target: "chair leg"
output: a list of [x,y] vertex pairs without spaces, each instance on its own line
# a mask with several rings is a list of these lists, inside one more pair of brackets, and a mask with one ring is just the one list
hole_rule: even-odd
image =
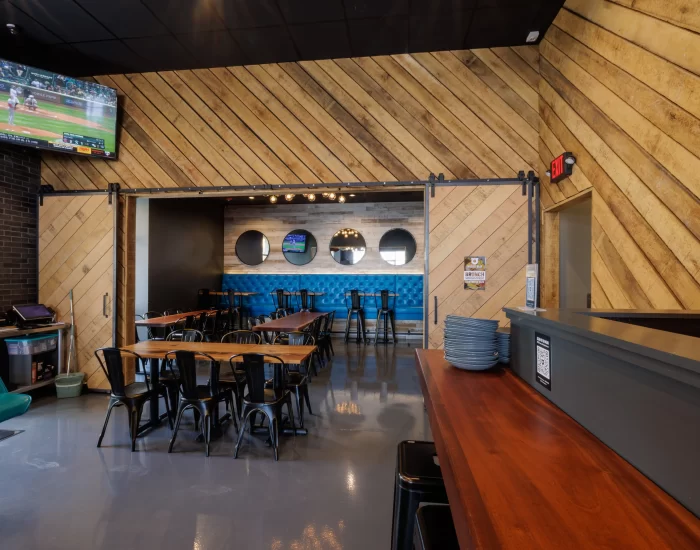
[[[329,334],[328,340],[328,344],[331,352],[334,357],[335,354],[334,349],[332,344],[331,335]],[[330,355],[329,358],[330,360]]]
[[381,310],[379,310],[377,316],[375,330],[375,345],[379,344],[378,343],[379,328],[381,315]]
[[345,338],[345,342],[347,343],[349,339],[350,326],[352,313],[352,310],[348,310],[347,321],[346,319]]
[[294,430],[294,434],[296,437],[296,429],[295,420],[293,414],[291,395],[289,395],[287,399],[287,406],[288,412],[293,432]]
[[278,436],[278,420],[276,416],[269,416],[269,426],[272,443],[274,454],[274,460],[278,461],[279,457]]
[[304,423],[304,409],[303,411],[304,404],[302,398],[300,394],[301,392],[301,387],[296,385],[295,392],[297,410],[299,417],[300,421],[300,425],[303,429]]
[[173,433],[169,444],[168,453],[171,453],[173,448],[174,444],[180,425],[181,420],[184,413],[187,408],[188,407],[180,405],[178,410],[177,417]]
[[167,392],[162,395],[164,399],[169,426],[172,432],[174,426],[173,419],[171,412],[171,410],[168,392]]
[[[177,386],[174,387],[168,384],[167,389],[168,397],[170,401],[170,410],[174,417],[178,409],[179,399],[179,387]],[[172,422],[171,427],[172,429]]]
[[238,413],[238,408],[235,399],[235,393],[232,389],[229,391],[230,409],[230,413],[232,417],[235,429],[238,434],[239,428],[237,419]]
[[245,432],[245,427],[251,414],[255,411],[243,409],[244,414],[241,418],[241,426],[239,432],[237,441],[234,452],[234,458],[235,460],[238,456],[239,449]]
[[302,391],[303,389],[303,396],[305,400],[309,413],[309,414],[313,415],[312,409],[311,407],[309,393],[308,386],[303,386]]
[[138,421],[139,415],[137,411],[137,408],[132,405],[127,405],[129,412],[129,424],[131,440],[131,451],[134,452],[135,450],[135,446],[138,430]]
[[395,327],[395,316],[394,311],[389,312],[389,316],[391,323],[392,340],[395,345],[397,343]]
[[205,449],[206,457],[210,457],[210,449],[211,427],[211,423],[212,419],[211,415],[207,412],[204,416],[205,432],[204,436],[205,440]]
[[113,407],[119,402],[110,399],[110,401],[106,415],[104,424],[100,435],[98,440],[97,447],[99,448],[101,445],[111,414]]

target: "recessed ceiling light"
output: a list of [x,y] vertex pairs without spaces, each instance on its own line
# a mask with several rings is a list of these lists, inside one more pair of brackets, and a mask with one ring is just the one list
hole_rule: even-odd
[[349,197],[354,197],[357,195],[353,194],[349,194]]
[[254,200],[255,198],[254,196],[250,196],[248,197],[250,200]]

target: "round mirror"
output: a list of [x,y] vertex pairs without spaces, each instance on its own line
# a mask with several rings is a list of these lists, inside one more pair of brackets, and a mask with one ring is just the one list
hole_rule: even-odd
[[309,231],[298,229],[300,230],[294,230],[287,234],[284,239],[282,245],[282,252],[288,262],[295,265],[304,265],[310,263],[314,258],[317,252],[317,243],[315,237]]
[[335,261],[343,265],[353,265],[359,262],[365,254],[366,250],[366,245],[364,237],[358,231],[348,228],[338,230],[332,238],[330,244],[330,252]]
[[416,240],[409,231],[398,228],[387,231],[382,237],[379,244],[379,251],[382,258],[391,265],[398,266],[406,264],[412,260],[416,253]]
[[269,242],[266,236],[262,233],[256,230],[250,230],[241,234],[236,242],[235,251],[237,256],[243,264],[253,266],[258,265],[265,261],[269,255],[270,249]]

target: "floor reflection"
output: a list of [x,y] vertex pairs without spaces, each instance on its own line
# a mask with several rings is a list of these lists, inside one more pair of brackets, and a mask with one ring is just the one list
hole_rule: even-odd
[[106,409],[107,397],[94,394],[71,400],[37,397],[28,414],[7,422],[3,428],[27,430],[0,443],[0,529],[3,549],[138,549],[201,550],[237,548],[305,549],[386,549],[390,537],[396,445],[403,439],[431,439],[414,367],[413,348],[404,344],[395,346],[345,344],[337,340],[334,359],[309,386],[314,415],[307,418],[308,436],[284,437],[280,447],[280,461],[275,464],[263,438],[252,437],[237,461],[232,456],[236,433],[231,427],[212,447],[210,459],[205,458],[203,446],[196,442],[192,418],[183,421],[183,436],[173,454],[166,453],[170,434],[166,426],[138,439],[137,452],[131,454],[125,415],[114,413],[101,449],[95,447]]

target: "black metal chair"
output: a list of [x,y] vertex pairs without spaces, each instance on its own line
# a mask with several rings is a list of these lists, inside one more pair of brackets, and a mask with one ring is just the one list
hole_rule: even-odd
[[[135,452],[135,443],[145,402],[151,399],[164,397],[171,429],[173,428],[170,416],[170,410],[165,387],[161,386],[158,393],[152,390],[147,376],[144,383],[138,382],[126,385],[124,379],[122,353],[133,357],[137,364],[143,362],[143,358],[136,353],[118,348],[106,347],[98,349],[94,352],[99,364],[111,386],[110,399],[104,424],[96,446],[100,448],[112,411],[113,407],[126,406],[129,416],[129,427],[131,439],[131,450]],[[99,358],[101,351],[103,358]]]
[[[235,375],[236,371],[242,371],[245,376],[247,392],[243,398],[243,410],[241,416],[242,422],[233,458],[237,458],[247,421],[256,413],[260,412],[268,419],[270,438],[274,452],[274,459],[278,461],[279,451],[279,433],[284,404],[287,405],[288,414],[293,430],[296,430],[292,408],[291,392],[287,388],[288,369],[283,360],[277,356],[253,353],[233,355],[229,360],[231,371]],[[274,369],[274,374],[271,388],[266,388],[265,364],[270,362]],[[242,356],[242,363],[238,364],[233,360]]]
[[[390,324],[392,336],[392,343],[396,344],[395,319],[394,309],[393,304],[390,305],[390,291],[385,289],[378,292],[379,296],[375,296],[375,302],[377,309],[377,315],[375,331],[375,346],[378,342],[378,339],[380,327],[380,321],[382,318],[384,322],[383,329],[384,336],[383,343],[388,343],[388,329]],[[377,298],[380,298],[379,302],[377,302]]]
[[184,312],[180,309],[168,309],[163,312],[163,316],[167,316],[179,314],[183,313]]
[[[364,341],[365,337],[364,303],[365,299],[364,293],[363,293],[356,289],[346,292],[345,299],[348,312],[345,331],[345,343],[349,340],[350,327],[353,314],[356,315],[357,342]],[[350,295],[350,303],[347,302],[348,294]]]
[[[148,340],[164,340],[166,335],[164,329],[155,329],[149,326],[147,329]],[[164,316],[160,312],[154,311],[148,311],[142,315],[144,319],[151,319]]]
[[297,300],[299,312],[308,312],[312,311],[310,304],[310,300],[309,293],[307,289],[299,289],[297,296]]
[[275,308],[274,312],[278,315],[282,312],[284,316],[287,314],[288,304],[287,296],[285,294],[285,290],[280,288],[273,291],[272,297],[273,301],[273,305]]
[[193,329],[194,328],[199,331],[203,333],[206,326],[207,321],[209,313],[205,312],[201,312],[195,322]]
[[[254,324],[264,324],[272,321],[277,317],[268,316],[261,314],[256,318],[257,322]],[[272,343],[272,336],[270,332],[266,331],[263,331],[259,334],[262,334],[263,341],[266,343]],[[251,328],[252,331],[252,325]]]
[[[286,383],[286,387],[295,393],[297,407],[297,411],[299,418],[300,427],[304,429],[304,401],[308,407],[309,413],[313,415],[311,407],[308,388],[309,379],[309,375],[311,368],[309,362],[312,360],[308,359],[305,362],[297,365],[288,364],[288,378]],[[286,334],[284,339],[282,334],[278,335],[274,342],[275,345],[289,345],[293,346],[312,345],[316,345],[315,339],[311,334],[303,332],[291,332]],[[293,365],[299,369],[292,369]],[[302,372],[302,367],[305,372]]]
[[[219,383],[222,390],[229,392],[232,397],[235,397],[235,402],[237,414],[240,415],[242,408],[242,403],[245,385],[245,375],[241,372],[236,377],[235,373],[225,373],[219,377]],[[244,330],[230,332],[222,336],[221,343],[248,344],[261,344],[261,335],[255,332]]]
[[219,335],[221,330],[222,314],[222,310],[214,310],[207,314],[203,332],[206,341],[213,342],[219,340]]
[[[318,342],[320,338],[321,325],[323,321],[323,317],[317,317],[310,326],[309,325],[305,331],[309,334],[314,338],[314,342]],[[318,364],[321,369],[325,366],[325,362],[318,346],[314,351],[312,355],[311,367],[314,375],[317,375],[317,371],[316,369],[314,359]]]
[[[183,350],[169,351],[165,357],[165,363],[170,364],[173,356],[179,372],[180,388],[180,393],[176,424],[168,449],[168,454],[172,451],[184,412],[190,409],[195,409],[195,423],[197,412],[201,417],[202,434],[204,438],[206,455],[208,458],[211,437],[212,419],[216,413],[216,409],[221,399],[218,382],[218,375],[219,367],[218,362],[206,353],[196,353]],[[208,360],[210,364],[210,383],[206,385],[198,385],[196,380],[197,374],[197,361]],[[235,416],[231,416],[236,424]]]
[[[172,360],[166,367],[166,360],[162,360],[159,372],[159,379],[161,384],[166,387],[170,403],[171,414],[175,414],[178,406],[178,396],[180,381],[179,373],[177,369],[173,369]],[[174,330],[168,334],[165,341],[194,342],[203,342],[205,339],[203,333],[195,329],[181,329],[179,330]]]
[[332,343],[332,331],[335,315],[335,310],[332,310],[330,313],[323,317],[324,321],[319,336],[318,344],[321,350],[321,353],[325,353],[329,361],[334,354],[334,351]]

